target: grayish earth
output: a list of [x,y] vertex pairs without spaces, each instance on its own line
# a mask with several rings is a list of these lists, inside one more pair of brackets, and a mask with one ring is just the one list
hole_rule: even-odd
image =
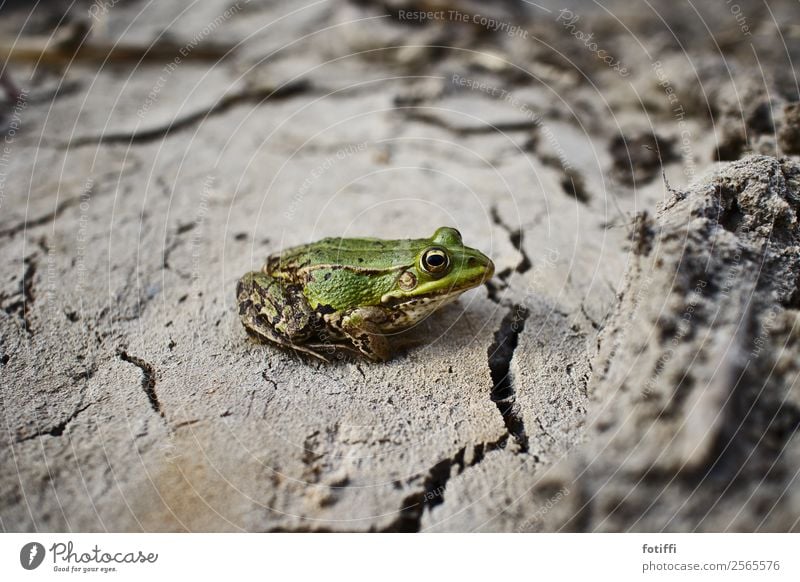
[[[25,94],[0,101],[0,233],[4,259],[0,265],[0,527],[6,531],[800,531],[800,402],[800,97],[793,63],[800,61],[796,2],[742,3],[738,14],[721,3],[707,14],[678,3],[633,13],[622,4],[577,3],[570,16],[558,6],[458,1],[205,2],[47,4],[32,15],[16,4],[0,10],[5,73]],[[329,236],[428,237],[439,225],[453,225],[496,262],[498,275],[413,330],[421,344],[382,364],[354,361],[326,365],[250,340],[239,322],[234,297],[235,280],[280,248]],[[403,15],[420,8],[444,11],[445,19],[420,21]]]

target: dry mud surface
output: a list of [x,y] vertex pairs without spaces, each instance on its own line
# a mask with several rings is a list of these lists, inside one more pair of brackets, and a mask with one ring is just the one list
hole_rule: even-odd
[[[794,64],[800,61],[796,2],[645,5],[578,3],[567,12],[558,4],[403,1],[205,2],[50,3],[31,15],[22,2],[0,8],[6,97],[0,103],[0,235],[4,259],[0,265],[0,529],[7,531],[800,531],[800,399],[800,98]],[[350,361],[326,365],[251,341],[237,319],[235,281],[280,248],[334,235],[398,238],[428,236],[443,223],[460,228],[466,243],[490,254],[497,266],[496,278],[424,322],[415,332],[425,342],[384,364]]]

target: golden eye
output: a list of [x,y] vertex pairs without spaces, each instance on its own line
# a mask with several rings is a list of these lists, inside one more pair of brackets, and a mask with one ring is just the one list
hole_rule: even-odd
[[448,269],[450,262],[448,255],[443,249],[437,248],[430,248],[422,255],[421,262],[421,268],[426,272],[433,274],[439,274],[443,273]]

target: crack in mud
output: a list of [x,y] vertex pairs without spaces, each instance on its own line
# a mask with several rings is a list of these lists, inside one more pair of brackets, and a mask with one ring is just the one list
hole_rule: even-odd
[[509,434],[515,438],[524,453],[529,449],[529,441],[525,428],[521,408],[516,401],[516,389],[510,367],[518,342],[518,338],[523,329],[530,312],[523,305],[514,305],[502,320],[500,327],[494,334],[494,341],[488,350],[487,356],[493,385],[490,395],[491,399],[497,407],[503,419]]
[[[23,259],[24,270],[19,285],[19,290],[14,296],[18,296],[19,298],[1,307],[8,315],[20,317],[23,322],[25,330],[30,337],[34,334],[31,325],[29,315],[30,310],[36,298],[34,286],[34,280],[38,266],[36,259],[38,255],[34,254],[27,258]],[[0,296],[0,301],[6,298]]]
[[14,442],[19,443],[35,439],[47,435],[55,437],[62,436],[68,425],[81,413],[90,407],[92,403],[80,406],[63,420],[51,427],[38,430],[32,434],[17,438]]
[[[523,245],[524,235],[521,225],[519,228],[513,228],[502,219],[496,206],[492,206],[490,210],[491,218],[493,223],[502,229],[508,234],[509,240],[512,245],[518,252],[521,258],[512,271],[521,274],[523,274],[532,268],[532,263]],[[505,281],[510,275],[513,272],[507,269],[498,273],[498,277]]]
[[453,477],[461,474],[468,468],[477,465],[484,459],[486,454],[494,450],[503,449],[507,446],[508,436],[504,436],[494,442],[477,444],[472,448],[472,461],[466,462],[467,446],[461,448],[452,457],[443,459],[432,466],[424,477],[422,491],[418,491],[404,498],[399,514],[395,520],[386,527],[379,531],[383,532],[419,532],[421,528],[421,521],[426,508],[430,509],[444,503],[444,497],[448,482]]
[[[526,432],[521,408],[516,401],[516,389],[510,369],[511,362],[518,344],[518,338],[529,315],[528,309],[520,304],[510,304],[498,296],[498,287],[487,281],[487,287],[490,299],[500,305],[506,305],[510,308],[494,335],[494,341],[487,351],[487,359],[493,384],[490,394],[491,400],[495,403],[509,433],[518,443],[523,453],[529,449],[529,439]],[[513,269],[506,269],[498,273],[498,278],[507,286],[507,281],[513,272],[523,274],[532,268],[532,262],[524,249],[522,227],[514,229],[503,221],[497,208],[493,206],[491,210],[492,222],[507,232],[510,241],[520,254],[520,259]]]
[[33,219],[20,222],[4,229],[0,230],[0,237],[12,237],[24,230],[44,225],[58,218],[64,211],[73,206],[78,205],[81,201],[81,196],[77,196],[73,198],[68,198],[58,203],[53,211]]
[[399,107],[396,109],[411,109],[403,114],[408,120],[415,121],[438,127],[455,134],[459,136],[482,135],[494,133],[498,133],[522,131],[528,131],[536,128],[538,124],[534,121],[505,122],[493,124],[487,121],[485,125],[470,127],[457,127],[432,114],[415,111],[415,107],[409,108]]
[[201,121],[223,114],[234,107],[242,104],[251,103],[258,105],[265,101],[286,98],[309,92],[310,84],[306,81],[300,81],[276,87],[257,87],[240,92],[224,96],[211,106],[175,119],[166,124],[139,131],[111,133],[98,135],[91,135],[75,138],[61,144],[62,149],[80,147],[88,145],[128,144],[145,144],[153,142],[190,127]]
[[154,367],[150,364],[142,359],[135,356],[131,356],[125,350],[119,350],[118,355],[120,359],[136,366],[142,371],[142,379],[141,384],[151,406],[154,411],[164,419],[165,416],[155,390],[156,382],[156,373]]

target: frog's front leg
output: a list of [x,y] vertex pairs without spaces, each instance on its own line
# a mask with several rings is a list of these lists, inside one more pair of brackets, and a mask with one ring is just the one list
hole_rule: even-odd
[[386,321],[386,313],[378,307],[362,307],[353,310],[342,317],[339,327],[344,334],[361,354],[374,361],[386,361],[391,355],[390,345],[385,333],[381,331],[380,324]]
[[314,326],[318,316],[309,306],[299,287],[288,285],[284,281],[261,272],[249,272],[240,279],[237,285],[237,300],[241,320],[247,330],[251,335],[300,351],[327,361],[325,356],[311,347],[303,345],[314,335]]

